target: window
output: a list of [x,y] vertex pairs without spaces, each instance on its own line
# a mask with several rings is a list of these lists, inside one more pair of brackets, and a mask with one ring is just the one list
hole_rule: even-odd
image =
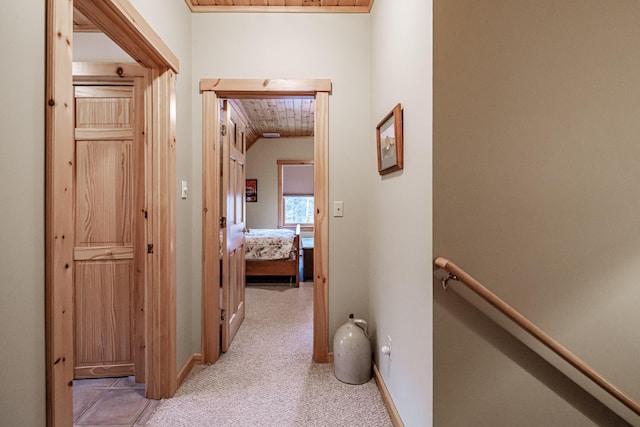
[[313,230],[314,214],[314,166],[312,161],[296,160],[278,160],[278,200],[279,212],[278,225],[281,227],[294,227],[299,223],[303,229],[309,230]]
[[283,196],[284,212],[284,224],[313,224],[313,220],[314,196]]

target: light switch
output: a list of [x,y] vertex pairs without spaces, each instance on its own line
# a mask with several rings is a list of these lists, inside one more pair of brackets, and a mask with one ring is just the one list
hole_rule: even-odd
[[187,185],[187,181],[183,180],[181,182],[181,198],[183,199],[187,199],[188,188]]
[[334,201],[333,206],[333,216],[336,217],[343,217],[343,201]]

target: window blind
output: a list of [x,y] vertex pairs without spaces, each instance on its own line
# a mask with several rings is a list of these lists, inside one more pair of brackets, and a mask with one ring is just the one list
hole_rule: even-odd
[[302,195],[314,195],[314,167],[312,164],[292,165],[284,164],[286,165],[282,165],[282,190],[283,196]]

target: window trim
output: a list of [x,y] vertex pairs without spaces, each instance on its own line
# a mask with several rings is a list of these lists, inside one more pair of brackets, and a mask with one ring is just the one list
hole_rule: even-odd
[[[298,224],[288,224],[284,222],[284,208],[283,185],[283,166],[288,165],[314,165],[314,160],[277,160],[278,180],[278,228],[286,228],[295,229]],[[314,223],[310,224],[300,224],[302,231],[314,231]]]

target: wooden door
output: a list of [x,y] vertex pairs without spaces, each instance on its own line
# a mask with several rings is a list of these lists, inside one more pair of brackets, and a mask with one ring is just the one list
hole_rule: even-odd
[[136,264],[135,260],[136,230],[135,216],[138,180],[137,176],[140,144],[134,144],[135,113],[134,86],[81,86],[75,86],[75,224],[74,264],[75,282],[75,340],[75,378],[92,378],[135,375],[135,336]]
[[245,212],[245,152],[246,142],[244,124],[228,100],[222,100],[222,140],[223,144],[222,173],[222,207],[221,211],[226,217],[226,226],[222,228],[223,238],[222,280],[222,352],[227,351],[244,318],[245,302],[245,283],[246,285],[244,246]]

